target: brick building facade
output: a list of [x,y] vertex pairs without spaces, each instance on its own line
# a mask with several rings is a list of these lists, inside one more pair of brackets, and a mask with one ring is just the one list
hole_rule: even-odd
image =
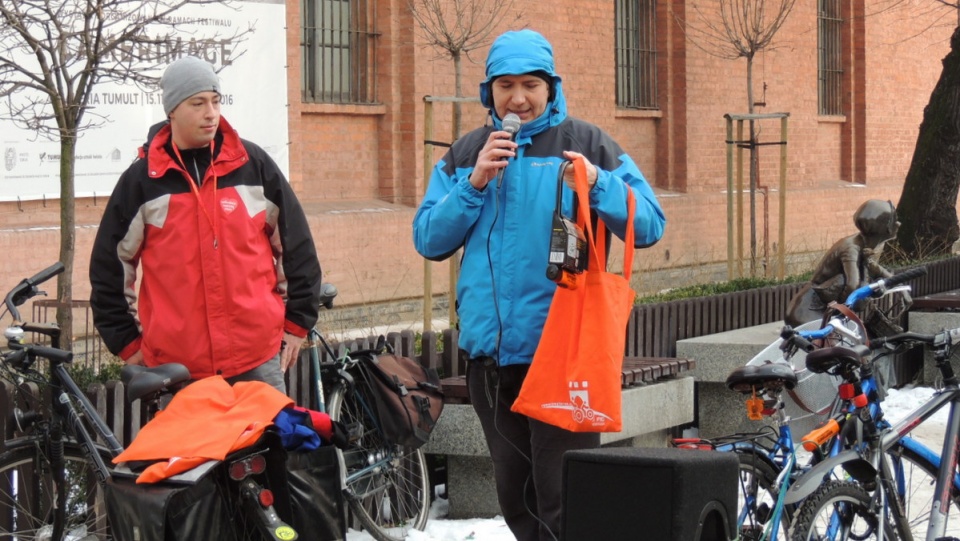
[[[287,22],[290,181],[306,206],[326,278],[340,287],[340,304],[359,305],[420,297],[423,291],[424,265],[412,247],[410,224],[425,183],[425,97],[454,95],[454,64],[424,44],[406,0],[286,0]],[[787,137],[786,248],[787,254],[817,254],[838,238],[853,233],[852,211],[870,197],[897,200],[912,156],[923,109],[940,74],[957,15],[929,0],[821,0],[797,3],[769,49],[755,56],[753,91],[758,113],[789,112]],[[522,17],[496,30],[526,26],[541,32],[552,42],[571,114],[594,122],[612,134],[635,159],[661,199],[668,221],[663,241],[637,254],[636,289],[644,290],[644,274],[663,269],[695,272],[700,266],[726,262],[727,149],[724,115],[747,113],[746,60],[727,60],[707,53],[680,21],[692,28],[699,16],[695,0],[557,0],[547,3],[515,2],[514,13]],[[303,26],[311,20],[301,5],[362,7],[349,20],[364,19],[366,33],[353,37],[370,48],[353,52],[367,60],[364,100],[303,99]],[[2,284],[11,284],[56,258],[58,213],[55,201],[0,205],[0,246],[13,256],[0,263]],[[617,107],[617,13],[626,7],[651,6],[655,69],[655,105],[647,110]],[[822,115],[818,96],[818,4],[834,4],[839,14],[842,114]],[[780,146],[760,146],[760,183],[766,194],[757,195],[758,251],[775,254],[778,247]],[[78,218],[75,298],[86,298],[88,253],[104,201],[78,200]],[[483,74],[484,46],[463,60],[463,94],[474,95]],[[451,104],[437,102],[433,107],[433,140],[450,140]],[[482,124],[484,111],[476,103],[464,105],[464,131]],[[780,140],[780,122],[760,121],[761,142]],[[434,292],[446,291],[447,264],[434,265]],[[437,147],[429,164],[444,153]]]

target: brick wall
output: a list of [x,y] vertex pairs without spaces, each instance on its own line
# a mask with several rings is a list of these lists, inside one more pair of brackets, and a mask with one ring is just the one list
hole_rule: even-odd
[[[422,295],[424,264],[412,248],[410,224],[424,186],[424,96],[454,95],[453,63],[425,47],[403,0],[374,0],[378,19],[377,83],[379,104],[367,106],[300,103],[299,1],[287,1],[290,180],[307,207],[326,277],[341,288],[340,304],[365,304]],[[937,10],[881,10],[866,0],[850,0],[845,9],[851,21],[844,36],[852,66],[848,76],[849,102],[863,109],[841,118],[824,118],[817,115],[816,3],[798,2],[775,42],[776,47],[754,59],[754,99],[766,102],[757,112],[789,112],[786,231],[787,252],[817,254],[843,235],[853,234],[852,213],[864,199],[881,198],[897,201],[912,154],[923,109],[938,78],[952,28],[930,24]],[[658,112],[617,111],[614,96],[614,2],[559,0],[547,3],[516,2],[515,9],[523,13],[521,24],[543,32],[553,44],[571,114],[592,121],[610,132],[628,151],[657,190],[669,221],[663,242],[636,255],[639,270],[678,269],[695,276],[700,268],[726,260],[726,113],[746,113],[746,61],[712,57],[688,41],[674,18],[693,18],[692,0],[658,0]],[[9,254],[0,268],[0,288],[8,287],[57,258],[57,203],[0,203],[0,246]],[[75,296],[82,299],[89,290],[86,280],[87,256],[104,201],[80,200]],[[759,250],[774,254],[778,248],[778,191],[756,197]],[[475,97],[487,48],[480,48],[463,60],[463,94]],[[779,146],[761,146],[760,185],[775,188],[779,180]],[[434,140],[451,140],[451,105],[434,105]],[[464,130],[483,124],[485,111],[475,104],[464,106]],[[761,121],[761,141],[780,140],[779,121]],[[433,264],[434,292],[446,291],[447,264]],[[442,156],[444,148],[434,149],[434,161]]]

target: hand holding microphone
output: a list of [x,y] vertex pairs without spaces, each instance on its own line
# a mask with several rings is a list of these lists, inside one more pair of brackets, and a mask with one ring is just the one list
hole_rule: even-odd
[[[510,141],[513,142],[521,126],[521,120],[518,115],[509,112],[502,121],[502,129],[510,134]],[[502,184],[504,172],[506,167],[499,168],[497,175],[497,188],[499,189]],[[508,157],[505,157],[501,160],[506,161]]]
[[[521,121],[517,115],[512,113],[506,115],[503,121],[501,130],[490,133],[484,146],[480,151],[470,179],[471,184],[478,190],[483,190],[496,176],[499,185],[502,180],[503,170],[506,166],[505,162],[513,151],[513,141],[520,127]],[[510,137],[504,137],[503,132],[507,133]]]

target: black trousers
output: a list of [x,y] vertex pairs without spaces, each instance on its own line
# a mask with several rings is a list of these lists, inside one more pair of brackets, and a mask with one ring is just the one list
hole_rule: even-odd
[[480,358],[469,361],[466,378],[470,400],[480,420],[493,462],[498,499],[506,523],[518,541],[553,541],[559,538],[562,502],[562,457],[567,450],[597,448],[601,437],[598,433],[574,433],[510,411],[528,371],[529,365],[515,365],[498,367],[492,358]]

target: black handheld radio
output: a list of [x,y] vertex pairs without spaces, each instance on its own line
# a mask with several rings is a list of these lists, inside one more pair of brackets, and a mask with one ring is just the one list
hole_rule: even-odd
[[[577,277],[586,269],[588,257],[588,247],[584,233],[574,220],[570,220],[562,215],[562,198],[563,176],[567,167],[572,165],[570,161],[564,161],[560,167],[557,183],[555,211],[552,217],[552,226],[546,276],[561,287],[572,289],[577,288]],[[574,216],[576,219],[577,207],[575,198],[574,205]]]

